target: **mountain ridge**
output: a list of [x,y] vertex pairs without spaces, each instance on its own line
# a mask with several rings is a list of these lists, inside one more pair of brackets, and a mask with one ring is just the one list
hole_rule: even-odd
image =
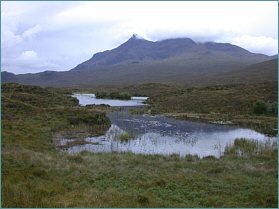
[[240,57],[245,56],[249,57],[253,56],[259,58],[259,62],[268,60],[268,55],[252,53],[247,50],[235,45],[228,43],[224,43],[206,42],[203,44],[194,42],[191,38],[181,38],[167,39],[159,41],[149,41],[140,37],[136,34],[133,34],[127,41],[115,48],[111,50],[107,50],[103,52],[99,52],[95,54],[88,60],[78,65],[71,70],[82,70],[93,69],[98,67],[109,66],[123,62],[129,60],[136,60],[137,62],[156,61],[165,59],[180,55],[190,50],[194,47],[198,45],[202,45],[209,51],[219,52],[226,53],[232,56],[238,56]]
[[147,39],[139,38],[137,34],[133,34],[133,36],[125,42],[117,47],[111,50],[107,50],[103,52],[99,52],[95,54],[88,60],[78,65],[71,70],[78,70],[93,69],[97,67],[105,66],[109,66],[115,64],[131,59],[137,59],[138,61],[149,60],[159,60],[171,57],[180,54],[188,49],[192,47],[197,44],[189,38],[179,38],[175,39],[177,43],[175,44],[178,45],[179,43],[179,48],[173,49],[172,45],[173,39],[168,39],[160,41],[155,42],[146,40]]
[[86,86],[92,86],[109,84],[113,85],[124,84],[131,84],[151,82],[172,82],[178,80],[183,83],[183,79],[187,80],[204,76],[227,72],[231,70],[241,68],[258,63],[274,59],[275,56],[269,56],[261,54],[252,53],[247,50],[235,45],[228,43],[217,43],[213,42],[197,43],[188,38],[180,38],[168,39],[154,42],[142,38],[135,34],[125,42],[114,49],[96,53],[88,60],[78,65],[74,68],[68,71],[61,72],[47,71],[41,73],[16,75],[6,72],[1,73],[2,78],[0,82],[17,82],[25,84],[31,84],[43,86],[77,86],[81,85]]

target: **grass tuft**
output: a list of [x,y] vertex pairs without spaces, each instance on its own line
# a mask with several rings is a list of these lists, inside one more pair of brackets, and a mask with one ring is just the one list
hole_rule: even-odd
[[[38,103],[44,100],[32,101],[36,94],[43,94],[42,98],[51,101],[46,95],[51,89],[42,89],[38,87],[28,87],[14,84],[1,95],[3,99],[1,107],[2,112],[1,129],[1,208],[56,208],[60,207],[79,208],[109,208],[113,207],[126,208],[139,208],[143,207],[158,208],[203,208],[207,207],[232,208],[254,207],[255,208],[278,207],[278,141],[259,142],[245,139],[236,139],[234,144],[227,146],[225,154],[218,159],[211,156],[203,158],[193,155],[180,156],[175,154],[169,156],[134,154],[130,152],[120,153],[91,153],[87,151],[83,151],[78,154],[67,154],[56,149],[53,140],[53,136],[58,130],[66,138],[78,140],[89,135],[98,135],[104,133],[108,128],[110,124],[102,110],[79,107],[63,106],[58,102],[45,107]],[[121,140],[132,140],[137,136],[132,134],[119,132],[115,137]],[[192,91],[186,91],[177,92],[178,99],[180,95],[197,94],[200,90]],[[55,90],[55,97],[59,100],[66,99],[64,93]],[[213,87],[207,91],[217,91],[221,92],[231,90],[228,85],[227,90]],[[154,105],[154,110],[160,112],[161,107]],[[154,104],[158,104],[162,98],[154,99]],[[181,106],[173,103],[175,108]],[[12,96],[14,90],[17,96]],[[69,123],[73,119],[74,123]]]

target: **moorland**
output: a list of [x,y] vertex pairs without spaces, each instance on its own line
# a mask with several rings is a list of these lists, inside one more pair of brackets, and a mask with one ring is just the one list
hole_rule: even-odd
[[[160,155],[152,155],[134,154],[130,152],[120,153],[92,153],[85,151],[75,154],[68,154],[55,147],[52,135],[62,130],[69,134],[79,132],[81,138],[91,135],[100,136],[110,127],[110,121],[105,114],[118,109],[95,105],[94,108],[77,106],[78,101],[69,95],[73,92],[94,92],[101,88],[72,89],[59,89],[51,87],[44,88],[37,86],[25,85],[14,83],[4,83],[1,87],[1,184],[1,207],[144,207],[278,207],[278,151],[277,142],[260,143],[244,139],[235,139],[234,144],[227,146],[225,151],[220,158],[210,156],[202,158],[196,155],[187,155],[183,158],[176,154],[166,156]],[[114,87],[101,87],[107,91],[124,91],[136,96],[150,96],[146,103],[150,104],[142,109],[132,109],[133,114],[142,114],[151,109],[151,114],[161,114],[185,120],[199,120],[205,122],[209,119],[234,121],[235,125],[253,128],[262,133],[275,134],[277,127],[277,109],[271,108],[271,104],[277,102],[278,82],[265,82],[254,84],[247,84],[219,85],[203,87],[183,87],[175,85],[152,83]],[[260,113],[255,112],[254,105],[259,100],[265,102],[265,111]],[[78,139],[73,143],[78,144],[88,143],[83,140]],[[246,155],[238,155],[236,150],[241,150]]]
[[[157,208],[163,207],[172,208],[178,207],[189,208],[225,207],[236,208],[252,207],[257,208],[278,208],[278,142],[269,140],[262,142],[237,137],[232,144],[226,146],[220,157],[209,156],[203,157],[187,154],[184,158],[177,154],[164,155],[136,154],[129,152],[94,153],[87,151],[70,154],[61,149],[79,145],[90,144],[99,145],[85,140],[86,136],[103,136],[111,126],[111,122],[107,114],[120,109],[106,105],[78,106],[79,102],[71,93],[96,93],[109,98],[132,96],[145,96],[147,105],[142,108],[130,109],[130,114],[147,114],[184,120],[221,124],[227,120],[229,126],[249,128],[269,136],[278,136],[278,61],[278,57],[252,53],[235,45],[209,42],[201,44],[185,38],[150,42],[133,35],[128,41],[114,49],[94,54],[92,58],[78,65],[70,71],[62,72],[46,71],[41,73],[16,75],[8,72],[1,72],[1,208],[63,207],[74,208],[148,207]],[[71,136],[72,140],[64,145],[57,145],[54,137],[57,133],[62,136]],[[134,136],[128,134],[120,137],[126,140]]]

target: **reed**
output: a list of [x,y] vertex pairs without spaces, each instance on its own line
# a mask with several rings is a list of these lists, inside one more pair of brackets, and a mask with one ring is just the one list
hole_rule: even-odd
[[[248,207],[261,208],[278,207],[278,147],[277,142],[270,141],[263,144],[238,138],[231,147],[237,149],[242,149],[247,152],[247,156],[237,155],[233,152],[224,155],[219,158],[209,157],[201,159],[197,156],[187,155],[183,158],[176,154],[167,156],[135,154],[130,152],[120,153],[91,153],[84,150],[78,154],[67,154],[55,149],[52,139],[54,132],[64,130],[67,134],[71,134],[70,129],[75,133],[83,130],[87,133],[94,134],[101,134],[97,130],[101,129],[105,132],[109,124],[104,112],[80,107],[61,107],[59,101],[63,99],[68,100],[61,94],[55,94],[56,102],[48,107],[31,104],[32,100],[26,100],[27,97],[17,97],[11,98],[11,91],[2,94],[1,109],[2,113],[1,128],[1,207],[6,208],[54,208],[58,207],[81,208],[105,207],[134,208],[150,207],[155,208],[189,208],[224,207],[237,208]],[[119,133],[115,137],[133,140],[136,136],[125,133]],[[23,91],[26,87],[14,85],[18,92]],[[37,87],[32,89],[36,92],[40,90],[43,95],[44,91]],[[192,91],[182,93],[192,94]],[[76,123],[70,123],[73,118]],[[163,107],[155,106],[159,110]]]
[[113,130],[109,133],[108,134],[108,138],[112,138],[112,140],[119,141],[122,143],[126,143],[130,141],[131,140],[137,139],[141,136],[134,133],[134,132],[118,130]]
[[268,141],[260,142],[255,140],[251,140],[243,138],[236,138],[233,144],[231,145],[226,145],[224,155],[231,155],[249,157],[255,156],[256,157],[265,157],[277,159],[278,147],[278,142],[276,141],[266,140]]

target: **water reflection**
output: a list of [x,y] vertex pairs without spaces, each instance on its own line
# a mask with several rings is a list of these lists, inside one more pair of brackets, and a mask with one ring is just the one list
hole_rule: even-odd
[[[110,113],[108,116],[111,120],[113,124],[104,136],[96,137],[89,137],[85,140],[96,144],[88,144],[72,147],[66,150],[69,153],[76,153],[85,150],[93,152],[110,152],[114,151],[119,152],[124,152],[129,151],[134,153],[151,154],[161,154],[166,155],[174,153],[180,154],[180,156],[184,156],[187,154],[197,155],[201,157],[212,155],[218,157],[223,153],[226,145],[233,143],[234,139],[243,137],[249,139],[253,139],[263,141],[269,139],[278,141],[276,137],[269,137],[255,131],[248,129],[221,126],[203,123],[176,120],[170,118],[146,115],[131,115],[126,111],[122,112]],[[130,133],[134,133],[130,140],[121,140],[121,135]]]
[[[94,137],[89,137],[84,139],[91,144],[85,144],[68,148],[65,151],[69,153],[77,153],[84,150],[95,152],[124,152],[129,151],[134,153],[151,154],[161,154],[166,155],[176,153],[183,157],[187,154],[197,155],[201,157],[212,155],[218,157],[224,152],[226,145],[233,143],[235,138],[241,138],[252,139],[260,141],[264,141],[269,139],[277,141],[277,137],[269,137],[250,129],[237,128],[196,122],[177,120],[171,118],[147,115],[133,115],[129,114],[128,109],[132,106],[144,105],[142,102],[148,97],[135,97],[128,101],[104,99],[96,99],[94,94],[75,94],[74,96],[78,98],[81,105],[94,104],[107,104],[111,106],[125,106],[124,111],[111,113],[108,116],[113,124],[104,136]],[[64,138],[59,140],[62,146],[73,140]]]
[[91,104],[95,104],[97,105],[101,104],[105,104],[109,105],[113,107],[120,106],[133,106],[146,105],[142,103],[142,102],[146,100],[149,97],[132,97],[131,100],[121,100],[103,99],[96,99],[95,94],[74,94],[73,97],[75,97],[79,100],[79,104],[83,106]]

